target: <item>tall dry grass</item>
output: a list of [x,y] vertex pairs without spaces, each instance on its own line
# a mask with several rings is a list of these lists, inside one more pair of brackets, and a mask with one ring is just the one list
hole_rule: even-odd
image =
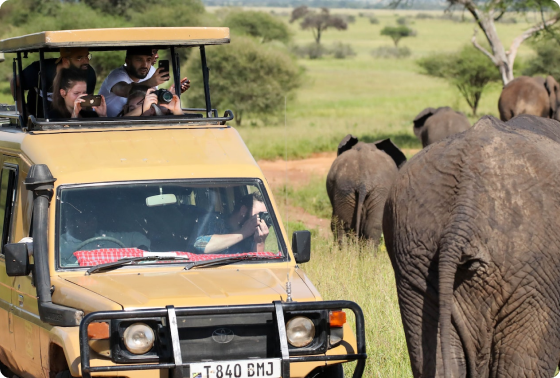
[[[303,265],[303,269],[315,285],[325,300],[345,299],[354,301],[360,305],[364,313],[365,319],[368,358],[364,377],[412,377],[398,305],[394,275],[384,244],[376,250],[371,246],[350,242],[341,249],[332,241],[324,238],[317,237],[313,239],[311,262]],[[346,376],[350,377],[354,364],[346,364]],[[354,327],[353,317],[349,316]]]

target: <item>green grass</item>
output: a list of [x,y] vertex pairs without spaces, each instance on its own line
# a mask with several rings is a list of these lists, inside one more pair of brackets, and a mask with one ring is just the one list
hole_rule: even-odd
[[283,199],[288,196],[290,205],[304,208],[309,213],[321,218],[330,219],[332,211],[331,204],[326,191],[326,177],[312,176],[307,184],[296,189],[290,186],[285,186],[276,190],[274,194],[276,198]]
[[[334,151],[342,138],[349,133],[369,141],[391,136],[401,148],[421,148],[412,131],[412,119],[425,107],[450,106],[467,114],[473,124],[482,114],[498,115],[497,104],[502,84],[493,84],[483,95],[477,116],[472,116],[468,106],[457,90],[442,80],[429,77],[421,74],[414,60],[433,52],[452,52],[469,43],[475,26],[472,22],[456,23],[451,21],[435,19],[421,20],[412,19],[412,27],[418,31],[417,37],[403,39],[398,46],[408,46],[413,51],[410,59],[378,59],[371,57],[370,53],[374,48],[392,44],[391,39],[378,35],[383,26],[395,24],[395,13],[413,15],[419,12],[365,11],[374,14],[380,19],[380,24],[371,25],[368,18],[356,17],[356,23],[350,24],[347,31],[327,31],[321,41],[327,46],[337,41],[350,44],[356,52],[357,56],[342,60],[326,58],[316,60],[300,59],[299,63],[305,67],[307,79],[304,86],[299,90],[295,99],[287,101],[285,119],[281,117],[279,124],[255,127],[243,125],[238,129],[256,159],[272,159],[284,156],[287,149],[288,159],[307,157],[315,152]],[[497,29],[506,46],[531,24],[518,17],[519,24],[496,24]],[[312,32],[300,30],[297,24],[290,24],[294,35],[294,43],[300,45],[312,42]],[[523,59],[531,55],[533,51],[526,45],[522,45],[519,51],[519,58]],[[351,14],[352,10],[338,10],[337,12]]]
[[[399,310],[393,271],[384,246],[375,251],[372,247],[362,247],[351,243],[340,250],[332,241],[322,238],[313,238],[311,261],[303,265],[303,269],[326,300],[344,299],[354,301],[360,305],[364,313],[366,329],[367,352],[368,356],[364,377],[412,377],[410,366]],[[345,375],[350,378],[353,364],[346,364]],[[354,327],[353,317],[349,316],[350,322]]]

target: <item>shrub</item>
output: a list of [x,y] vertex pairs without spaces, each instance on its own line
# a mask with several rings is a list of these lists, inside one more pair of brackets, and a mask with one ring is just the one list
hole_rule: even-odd
[[256,11],[241,11],[233,11],[228,13],[224,21],[224,26],[229,27],[232,31],[251,36],[260,39],[262,43],[277,40],[286,43],[290,40],[291,36],[287,26],[283,21],[267,13]]
[[399,59],[409,57],[411,54],[411,50],[407,47],[398,47],[386,46],[382,46],[371,51],[371,55],[376,58],[383,58],[387,59],[391,58],[395,58]]
[[463,96],[471,108],[475,116],[481,96],[487,85],[491,82],[501,81],[501,77],[499,72],[490,60],[473,46],[467,45],[462,50],[457,53],[447,54],[436,54],[420,59],[417,63],[427,75],[446,79],[451,84],[455,86]]
[[356,55],[355,51],[352,48],[350,44],[346,44],[341,42],[335,42],[331,48],[331,52],[336,59],[344,59],[347,57]]
[[291,51],[297,56],[301,58],[318,59],[330,53],[329,49],[320,44],[314,42],[301,46],[294,46]]
[[405,26],[409,24],[409,22],[407,18],[405,17],[398,17],[396,21],[398,25]]
[[370,24],[379,24],[380,22],[378,18],[374,16],[371,16],[369,19]]
[[558,48],[558,44],[554,43],[549,37],[532,43],[532,48],[536,51],[536,56],[529,59],[526,63],[526,68],[522,71],[523,75],[531,76],[540,75],[551,75],[557,79],[560,79],[560,51]]
[[398,43],[401,39],[406,37],[415,36],[416,32],[412,29],[406,26],[401,25],[396,27],[392,26],[386,26],[382,29],[380,33],[382,36],[386,36],[390,37],[393,41],[396,47],[398,47]]
[[[290,96],[301,85],[302,71],[290,54],[278,46],[263,45],[248,37],[238,37],[231,41],[232,46],[222,45],[209,47],[207,56],[210,73],[210,92],[212,97],[213,107],[223,110],[229,108],[234,111],[236,124],[240,126],[245,116],[268,117],[283,109],[285,96]],[[188,94],[189,106],[196,107],[204,107],[204,96],[200,65],[200,55],[197,49],[193,49],[187,64],[186,72],[190,72],[192,84]]]
[[419,13],[414,17],[417,19],[433,19],[434,17],[433,15],[426,13]]

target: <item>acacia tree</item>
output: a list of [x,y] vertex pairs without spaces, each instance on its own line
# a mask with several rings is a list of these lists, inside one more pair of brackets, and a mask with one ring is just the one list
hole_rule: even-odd
[[380,34],[383,36],[389,36],[393,41],[396,47],[398,47],[398,42],[403,38],[416,35],[415,34],[414,30],[408,27],[403,25],[397,26],[386,26],[381,30]]
[[316,43],[320,45],[320,40],[323,32],[330,28],[333,28],[339,30],[347,30],[347,22],[340,16],[331,15],[328,8],[322,8],[319,12],[311,10],[306,6],[299,6],[292,11],[290,22],[291,23],[302,18],[300,25],[303,30],[311,29]]
[[[486,55],[499,70],[503,84],[505,85],[514,79],[513,69],[518,50],[522,43],[536,33],[547,29],[560,20],[558,12],[546,19],[544,9],[558,9],[553,0],[446,0],[449,6],[458,6],[468,11],[472,16],[485,37],[490,46],[490,51],[477,42],[477,28],[471,40],[474,47]],[[494,24],[508,11],[524,12],[528,10],[540,11],[541,17],[541,21],[525,31],[515,38],[507,51],[498,34]],[[394,0],[392,5],[397,5],[409,0]]]

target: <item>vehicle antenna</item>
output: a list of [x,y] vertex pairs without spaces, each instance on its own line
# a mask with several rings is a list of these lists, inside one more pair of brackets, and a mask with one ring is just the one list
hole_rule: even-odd
[[[285,131],[285,182],[284,186],[285,202],[285,207],[286,231],[289,235],[288,210],[287,188],[288,182],[288,159],[287,136],[287,98],[285,95],[285,107],[284,111],[285,115],[284,119],[285,123],[284,127]],[[290,274],[290,268],[288,260],[286,258],[287,270],[286,292],[287,296],[286,301],[288,302],[292,302],[292,294]]]

